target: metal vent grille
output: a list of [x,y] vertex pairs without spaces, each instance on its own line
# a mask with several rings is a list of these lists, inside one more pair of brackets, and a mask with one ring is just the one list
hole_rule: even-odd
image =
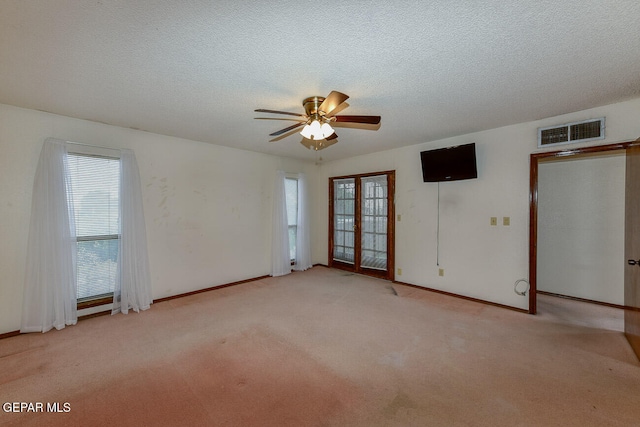
[[563,126],[561,127],[541,130],[540,135],[541,145],[546,145],[564,143],[568,143],[569,127],[567,126]]
[[552,145],[556,145],[587,141],[591,140],[604,139],[604,118],[572,123],[551,127],[538,129],[538,147],[543,147]]

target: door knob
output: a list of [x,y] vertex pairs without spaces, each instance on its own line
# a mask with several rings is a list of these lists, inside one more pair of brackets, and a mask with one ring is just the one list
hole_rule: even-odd
[[628,259],[628,264],[634,266],[632,265],[636,265],[640,266],[640,259],[636,261],[637,260],[630,259],[629,261]]

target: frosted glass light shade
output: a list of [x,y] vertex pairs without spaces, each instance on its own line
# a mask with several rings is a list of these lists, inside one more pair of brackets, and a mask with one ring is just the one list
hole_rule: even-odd
[[321,127],[320,123],[316,120],[312,121],[312,122],[310,126],[311,128],[311,132],[314,140],[321,139],[322,139],[322,134]]
[[321,140],[326,138],[335,132],[334,131],[333,128],[327,123],[320,125],[319,121],[315,120],[308,125],[305,125],[300,134],[308,139],[317,140]]
[[326,138],[334,133],[334,131],[332,127],[327,123],[324,123],[321,127],[322,137],[323,139]]
[[302,136],[308,139],[311,139],[312,134],[310,125],[305,125],[300,133]]

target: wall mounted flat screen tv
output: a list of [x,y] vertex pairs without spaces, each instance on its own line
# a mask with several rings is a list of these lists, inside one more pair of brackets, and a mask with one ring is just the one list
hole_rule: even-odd
[[477,171],[475,143],[425,151],[421,152],[421,158],[423,178],[423,182],[434,182],[464,180],[477,178]]

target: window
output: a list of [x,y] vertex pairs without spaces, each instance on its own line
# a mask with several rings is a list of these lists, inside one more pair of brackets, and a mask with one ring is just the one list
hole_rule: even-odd
[[286,178],[285,183],[286,203],[288,223],[288,232],[289,238],[290,258],[292,262],[295,262],[296,256],[297,222],[298,208],[298,180],[293,178]]
[[78,303],[112,297],[117,276],[119,237],[120,160],[116,158],[74,153],[68,153],[68,164],[76,228],[77,252],[77,297]]

